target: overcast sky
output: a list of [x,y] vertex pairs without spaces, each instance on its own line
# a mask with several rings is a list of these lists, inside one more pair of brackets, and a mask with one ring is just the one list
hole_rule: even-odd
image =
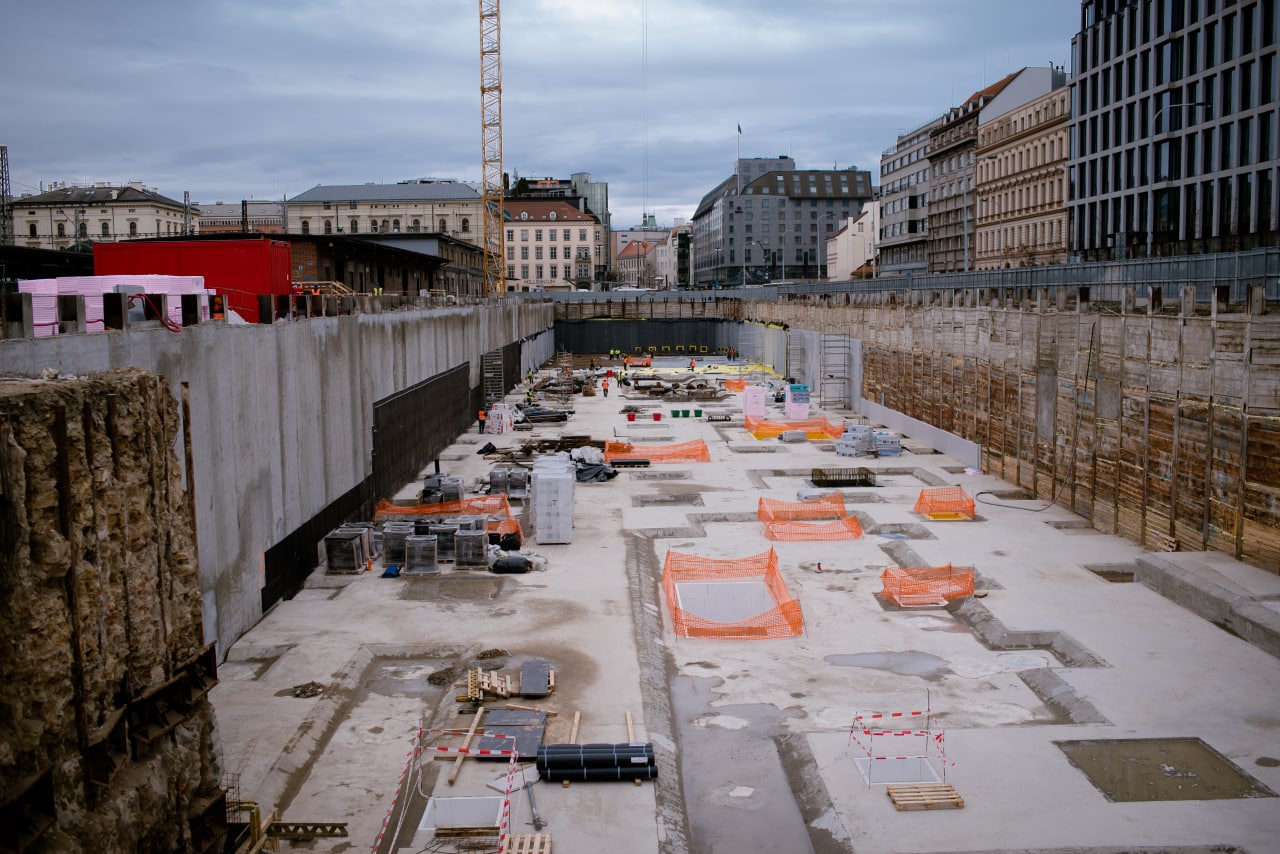
[[[178,201],[188,189],[196,203],[282,198],[321,184],[350,184],[436,177],[478,182],[481,177],[479,14],[478,0],[114,0],[46,0],[5,4],[0,97],[0,144],[8,145],[13,194],[35,192],[44,182],[141,181]],[[638,224],[645,209],[666,225],[691,216],[701,196],[730,174],[739,143],[742,157],[792,155],[799,168],[871,168],[898,133],[925,123],[974,91],[1023,66],[1069,65],[1070,42],[1080,19],[1076,0],[508,0],[502,4],[504,171],[529,178],[585,172],[608,184],[615,229]]]

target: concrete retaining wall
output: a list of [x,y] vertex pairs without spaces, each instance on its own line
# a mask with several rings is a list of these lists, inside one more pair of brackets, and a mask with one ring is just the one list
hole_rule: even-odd
[[204,636],[225,650],[260,618],[264,551],[371,474],[373,402],[461,363],[470,363],[472,387],[480,384],[480,356],[487,351],[540,334],[554,325],[553,305],[510,302],[462,308],[410,309],[386,313],[303,319],[271,325],[204,324],[172,333],[158,326],[134,326],[128,332],[0,341],[0,363],[8,375],[36,376],[45,370],[78,375],[133,365],[161,375],[179,404],[190,453],[180,437],[177,448],[185,486],[193,491],[203,602]]

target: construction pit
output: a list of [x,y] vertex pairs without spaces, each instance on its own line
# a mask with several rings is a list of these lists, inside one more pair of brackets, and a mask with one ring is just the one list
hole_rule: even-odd
[[[495,850],[507,808],[506,850],[638,854],[692,852],[1268,852],[1280,836],[1280,659],[1141,583],[1115,584],[1097,568],[1136,567],[1137,580],[1164,566],[1272,611],[1280,599],[1280,578],[1216,554],[1154,555],[1123,539],[1078,528],[1079,518],[944,455],[905,441],[900,456],[855,461],[874,476],[874,486],[814,488],[813,470],[846,465],[825,441],[757,440],[742,424],[739,392],[716,403],[729,420],[690,417],[614,382],[609,396],[577,394],[568,420],[507,434],[462,435],[442,458],[442,470],[472,486],[531,439],[553,445],[568,435],[643,446],[705,442],[710,461],[621,466],[612,480],[575,484],[571,543],[540,543],[524,502],[512,502],[530,549],[546,560],[545,568],[516,576],[450,568],[426,577],[384,577],[381,561],[365,572],[329,576],[323,566],[228,651],[213,698],[227,772],[243,796],[292,821],[347,822],[348,839],[300,842],[299,850],[397,852]],[[539,782],[532,761],[512,765],[500,738],[480,739],[486,716],[509,707],[543,721],[542,745],[652,745],[651,780]],[[782,586],[767,594],[759,581],[689,581],[701,620],[733,620],[721,634],[679,635],[662,579],[669,552],[731,562],[773,550]],[[769,540],[757,512],[760,498],[800,505],[817,495],[839,495],[862,535],[855,539]],[[972,595],[935,605],[905,608],[881,594],[885,567],[948,565],[972,569]],[[922,489],[955,484],[980,500],[972,520],[933,521],[913,510]],[[798,604],[798,632],[745,638],[750,610],[774,608],[779,589]],[[548,693],[522,697],[519,676],[543,662],[555,676]],[[712,383],[743,370],[702,360],[697,374]],[[655,370],[687,373],[687,361],[654,359]],[[1144,789],[1188,793],[1187,799],[1133,797]],[[469,701],[469,674],[481,674],[483,702]],[[834,410],[819,413],[834,423],[857,416]],[[420,483],[395,497],[411,503]],[[489,441],[497,454],[476,454]]]

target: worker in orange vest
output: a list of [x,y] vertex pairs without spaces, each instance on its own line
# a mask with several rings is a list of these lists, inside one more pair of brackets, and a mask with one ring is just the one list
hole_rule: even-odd
[[605,378],[602,382],[603,397],[607,398],[609,393],[609,379]]
[[486,416],[486,412],[482,407],[478,413],[478,433],[482,434],[485,432]]
[[691,358],[689,365],[689,371],[694,373],[696,366],[696,359]]

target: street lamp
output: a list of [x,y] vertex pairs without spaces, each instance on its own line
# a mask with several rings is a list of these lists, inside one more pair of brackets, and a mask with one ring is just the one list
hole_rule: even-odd
[[770,251],[766,245],[759,241],[751,241],[751,244],[758,246],[765,252],[766,274],[767,276],[771,277],[772,273],[772,257]]

